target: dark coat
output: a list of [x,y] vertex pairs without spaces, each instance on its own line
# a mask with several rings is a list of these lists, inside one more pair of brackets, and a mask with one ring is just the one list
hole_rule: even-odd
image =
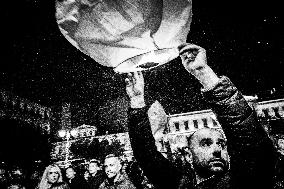
[[70,189],[67,183],[63,182],[58,182],[60,183],[56,183],[52,184],[52,186],[48,189]]
[[90,189],[98,189],[99,187],[102,183],[106,177],[103,171],[98,171],[96,175],[95,176],[91,176],[88,180],[88,184]]
[[110,183],[108,179],[105,179],[103,183],[100,185],[99,189],[136,189],[136,188],[132,182],[130,180],[126,173],[122,172],[119,176],[116,181],[111,182]]
[[86,180],[82,177],[76,175],[73,179],[68,180],[67,184],[68,183],[70,189],[92,189],[90,188],[89,187]]
[[165,158],[157,151],[147,115],[148,107],[137,109],[130,109],[129,115],[129,135],[134,155],[147,177],[154,186],[161,189],[168,188],[172,189],[177,188],[212,189],[228,189],[263,188],[267,189],[272,188],[273,173],[276,159],[275,152],[272,142],[263,128],[258,122],[255,112],[250,107],[240,93],[227,77],[222,77],[217,85],[209,91],[203,91],[204,97],[216,115],[224,131],[228,141],[228,152],[230,155],[230,168],[229,172],[222,176],[217,177],[213,177],[197,185],[195,183],[195,178],[194,174],[184,175],[184,171],[174,166],[169,160]]
[[275,183],[274,185],[274,189],[283,189],[284,187],[284,155],[279,152],[276,154],[278,155],[277,160],[277,162],[275,166],[274,183]]

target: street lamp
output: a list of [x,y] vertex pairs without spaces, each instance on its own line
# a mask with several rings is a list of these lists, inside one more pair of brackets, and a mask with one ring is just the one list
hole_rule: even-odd
[[68,161],[70,152],[70,138],[72,137],[76,137],[78,133],[77,129],[74,129],[68,130],[63,129],[58,131],[58,135],[60,138],[64,138],[66,137],[65,154],[65,162],[67,165]]

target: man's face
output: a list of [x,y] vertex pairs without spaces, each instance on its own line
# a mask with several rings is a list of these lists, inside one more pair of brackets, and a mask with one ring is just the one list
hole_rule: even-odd
[[48,172],[47,178],[48,182],[52,184],[57,182],[59,178],[59,174],[57,168],[56,167],[52,167]]
[[107,174],[108,178],[112,178],[116,176],[119,172],[122,166],[120,161],[118,157],[110,157],[106,158],[104,162],[105,172]]
[[194,167],[196,172],[203,175],[209,176],[226,172],[229,167],[229,156],[228,156],[226,140],[223,134],[217,130],[205,128],[195,132],[191,139],[190,150],[192,154],[192,163]]
[[73,168],[70,167],[66,169],[66,176],[69,180],[70,179],[74,178],[76,173]]
[[99,167],[97,163],[95,162],[91,162],[90,164],[89,162],[88,169],[88,170],[91,175],[96,174],[99,169]]
[[14,168],[16,169],[11,170],[11,177],[14,179],[23,179],[24,175],[22,169],[18,168]]

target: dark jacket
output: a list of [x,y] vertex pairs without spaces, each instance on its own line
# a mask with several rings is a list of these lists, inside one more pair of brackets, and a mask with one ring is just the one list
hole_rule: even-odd
[[147,113],[148,107],[137,109],[131,109],[129,119],[129,135],[134,155],[146,175],[156,188],[173,188],[223,189],[228,188],[232,189],[255,188],[272,188],[273,171],[275,162],[275,150],[271,141],[262,127],[258,122],[255,112],[249,106],[241,94],[227,77],[222,77],[217,85],[212,90],[203,92],[204,97],[209,104],[216,115],[224,131],[228,141],[228,152],[230,155],[230,171],[224,175],[217,177],[213,177],[195,186],[195,178],[194,174],[184,175],[184,171],[182,171],[175,166],[158,152],[155,145],[155,141],[152,135]]
[[72,179],[69,179],[67,183],[68,183],[70,189],[90,189],[85,179],[84,178],[77,175],[74,175],[76,176]]
[[277,161],[275,166],[274,183],[274,189],[283,189],[284,187],[284,155],[279,152],[277,154]]
[[99,187],[102,183],[106,177],[103,171],[98,171],[96,175],[95,176],[91,176],[88,180],[88,184],[90,189],[98,189]]
[[99,189],[136,189],[136,188],[132,182],[130,180],[126,173],[122,172],[116,180],[116,181],[111,182],[107,179],[103,180],[105,181],[100,185]]

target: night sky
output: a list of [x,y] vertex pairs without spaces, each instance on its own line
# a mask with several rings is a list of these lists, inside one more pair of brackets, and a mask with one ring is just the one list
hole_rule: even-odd
[[[111,68],[103,67],[71,45],[59,31],[55,18],[55,3],[51,0],[22,0],[18,1],[7,1],[1,2],[2,15],[1,24],[2,35],[1,40],[0,88],[10,91],[19,96],[49,107],[57,106],[64,102],[71,102],[76,105],[72,111],[81,123],[100,124],[111,124],[124,125],[123,120],[119,116],[124,117],[127,107],[125,90],[124,75],[115,74]],[[280,1],[265,1],[265,5],[259,1],[233,1],[217,1],[193,0],[193,19],[187,42],[191,42],[201,46],[207,50],[208,64],[220,75],[227,75],[245,95],[261,95],[275,88],[276,93],[283,97],[284,79],[283,75],[284,40],[283,17],[280,17]],[[186,72],[177,58],[169,63],[145,73],[147,99],[154,100],[158,99],[165,108],[168,114],[180,113],[207,108],[199,92],[200,86],[196,80]],[[11,120],[4,123],[9,125],[5,130],[1,130],[1,153],[6,154],[7,160],[12,156],[21,159],[30,159],[32,153],[24,153],[31,149],[43,149],[34,153],[45,153],[47,149],[36,146],[25,149],[38,141],[36,131],[29,131],[27,125],[17,130],[13,125],[26,125],[22,123],[13,124]],[[17,141],[15,146],[7,145],[6,141],[10,142]],[[10,151],[18,146],[14,153]],[[17,144],[21,143],[20,148]]]
[[[18,2],[12,1],[5,1],[2,10],[5,14],[2,18],[2,42],[2,50],[0,79],[1,87],[19,96],[26,98],[43,105],[55,106],[61,103],[70,101],[75,104],[81,104],[88,111],[96,112],[100,108],[111,101],[126,99],[124,87],[124,76],[114,73],[112,68],[103,67],[71,45],[59,31],[55,18],[55,9],[54,2],[41,0],[22,0]],[[249,95],[259,94],[274,88],[278,91],[283,90],[283,72],[284,38],[283,19],[280,15],[280,7],[278,1],[268,1],[264,4],[259,2],[250,1],[250,5],[244,1],[211,1],[193,0],[193,20],[187,42],[191,42],[201,46],[207,50],[208,62],[219,75],[227,75],[244,94]],[[181,65],[179,57],[168,64],[154,69],[145,73],[148,96],[152,99],[156,98],[161,101],[169,114],[179,113],[207,108],[205,104],[200,100],[199,85],[196,80],[187,74]]]

